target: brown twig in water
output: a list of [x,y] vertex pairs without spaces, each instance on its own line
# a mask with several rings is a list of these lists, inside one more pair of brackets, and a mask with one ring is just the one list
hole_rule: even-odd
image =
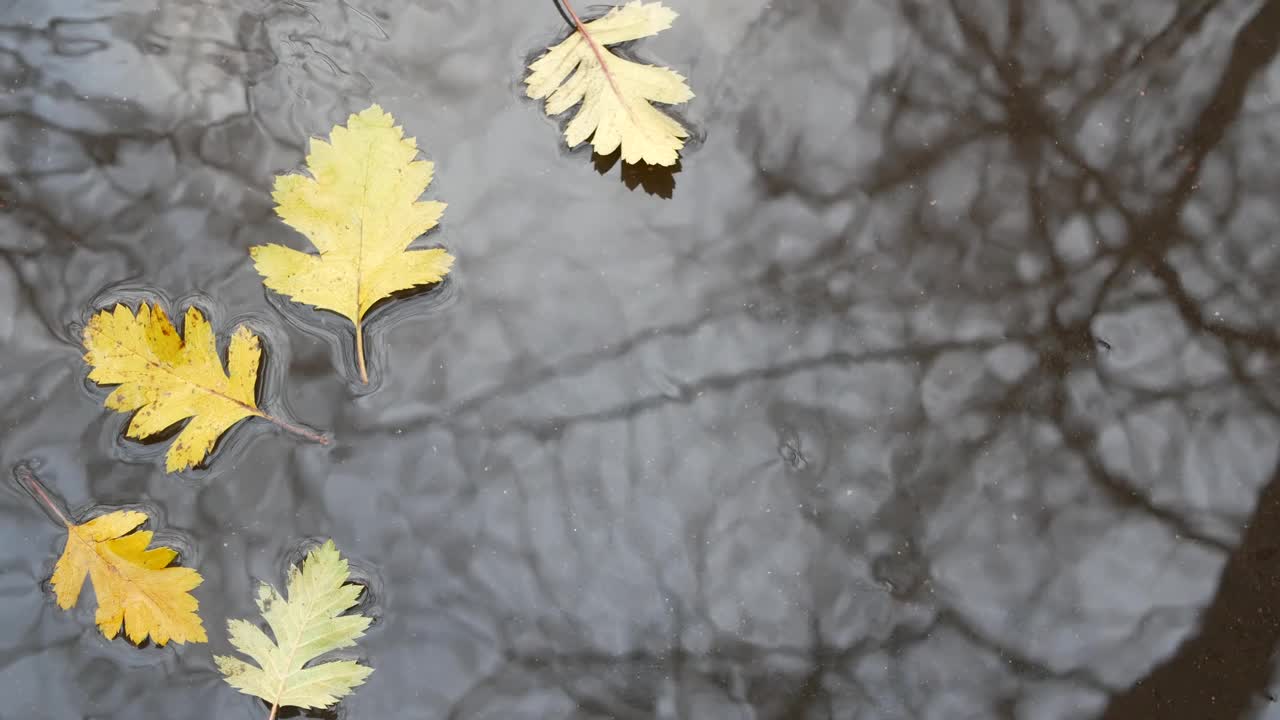
[[43,485],[35,475],[30,465],[25,462],[21,462],[12,469],[15,477],[19,483],[31,492],[67,527],[71,527],[73,524],[51,499]]
[[291,433],[322,445],[328,445],[330,441],[327,436],[312,431],[298,425],[293,424],[261,411],[255,410],[255,415],[274,424],[284,430]]

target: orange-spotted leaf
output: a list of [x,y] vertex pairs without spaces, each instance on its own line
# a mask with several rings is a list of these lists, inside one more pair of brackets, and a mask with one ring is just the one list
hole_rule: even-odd
[[240,326],[231,334],[225,369],[212,328],[202,313],[193,307],[186,312],[183,338],[159,305],[142,304],[136,314],[122,303],[94,315],[83,330],[85,360],[91,367],[89,379],[101,385],[118,385],[105,401],[106,407],[121,413],[135,412],[125,434],[132,439],[147,439],[183,421],[187,422],[166,453],[166,471],[173,472],[202,463],[222,434],[242,420],[256,416],[314,441],[327,442],[324,437],[268,415],[257,407],[255,394],[261,355],[260,340],[245,326]]

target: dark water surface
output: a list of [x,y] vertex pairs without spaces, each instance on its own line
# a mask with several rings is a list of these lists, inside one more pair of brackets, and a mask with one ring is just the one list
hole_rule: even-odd
[[[363,609],[378,619],[356,654],[377,669],[363,688],[322,718],[844,718],[862,720],[1280,718],[1272,689],[1280,610],[1280,1],[666,0],[682,17],[632,52],[685,73],[698,97],[681,112],[696,132],[677,174],[640,173],[563,148],[558,125],[522,96],[523,63],[568,31],[551,3],[495,0],[0,0],[0,462],[28,461],[77,514],[137,503],[207,581],[197,590],[210,644],[138,649],[94,630],[89,596],[71,613],[56,608],[46,582],[65,535],[12,481],[0,487],[0,718],[31,719],[265,718],[265,706],[221,683],[210,654],[227,652],[225,619],[253,616],[256,581],[276,581],[314,540],[332,536],[370,589]],[[443,286],[377,310],[369,325],[373,386],[357,384],[348,329],[334,318],[266,296],[246,249],[268,241],[307,246],[272,214],[273,176],[301,168],[307,140],[375,101],[397,116],[438,167],[427,197],[450,204],[431,240],[459,258]],[[160,447],[122,440],[126,417],[105,411],[80,359],[77,330],[94,307],[158,296],[176,308],[196,302],[222,331],[249,321],[268,346],[261,403],[335,438],[323,448],[250,421],[231,431],[207,469],[166,476]]]

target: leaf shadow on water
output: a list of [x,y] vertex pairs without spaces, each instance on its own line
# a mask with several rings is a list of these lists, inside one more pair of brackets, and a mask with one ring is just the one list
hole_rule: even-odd
[[[665,199],[672,199],[675,186],[675,175],[682,170],[682,161],[678,160],[673,166],[660,166],[643,163],[635,164],[623,162],[620,173],[621,180],[628,189],[633,191],[638,187],[642,187],[646,193]],[[592,158],[593,168],[602,176],[608,173],[618,162],[621,156],[620,149],[608,155],[601,155],[593,151]]]
[[[339,720],[347,715],[341,711],[341,705],[336,708],[332,708],[324,710],[304,710],[297,708],[290,708],[282,709],[277,715],[278,718],[292,720]],[[263,703],[264,707],[267,705]]]

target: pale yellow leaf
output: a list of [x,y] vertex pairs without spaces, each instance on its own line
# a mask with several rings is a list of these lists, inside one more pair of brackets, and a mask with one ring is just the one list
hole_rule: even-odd
[[595,46],[578,30],[530,64],[526,93],[532,99],[545,99],[546,114],[555,116],[577,105],[581,106],[565,129],[566,143],[573,148],[590,137],[596,154],[609,155],[620,148],[623,162],[673,166],[689,133],[679,122],[654,107],[652,103],[681,104],[694,97],[683,76],[668,68],[637,63],[610,53],[605,46],[651,36],[669,27],[678,14],[657,2],[647,3],[636,1],[612,9],[608,14],[583,26]]
[[362,321],[372,306],[396,292],[441,281],[450,269],[454,258],[442,249],[408,250],[408,245],[436,224],[446,206],[442,202],[418,200],[432,179],[433,163],[416,159],[419,151],[413,138],[405,138],[391,115],[376,105],[349,117],[346,126],[334,126],[328,142],[313,138],[306,165],[310,176],[295,174],[277,177],[273,195],[280,218],[308,238],[319,254],[303,252],[276,244],[253,247],[250,252],[266,286],[299,302],[338,313],[354,323],[360,378],[367,383]]

